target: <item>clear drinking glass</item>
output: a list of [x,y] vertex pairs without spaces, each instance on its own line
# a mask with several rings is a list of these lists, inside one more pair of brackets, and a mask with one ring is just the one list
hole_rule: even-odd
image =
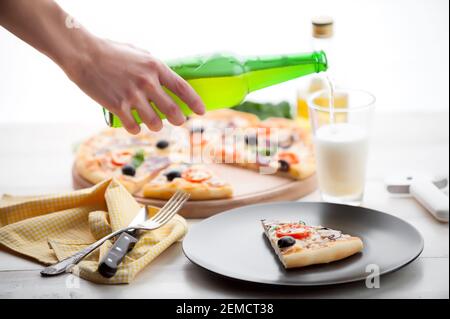
[[313,132],[319,187],[323,201],[353,205],[360,205],[363,200],[369,143],[369,137],[372,115],[375,104],[375,97],[370,93],[362,90],[348,89],[336,89],[334,92],[335,100],[345,104],[333,108],[329,107],[330,90],[321,90],[311,95],[308,100],[309,115]]

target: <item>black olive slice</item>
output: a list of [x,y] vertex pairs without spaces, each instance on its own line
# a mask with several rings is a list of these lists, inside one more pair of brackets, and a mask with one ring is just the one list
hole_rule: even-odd
[[159,149],[164,149],[168,147],[169,146],[169,142],[165,140],[160,140],[156,143],[156,147]]
[[122,170],[122,174],[124,175],[131,176],[135,176],[136,173],[136,169],[131,165],[124,165],[121,170]]
[[166,177],[168,181],[172,181],[176,178],[180,178],[181,176],[181,172],[176,170],[172,170],[174,171],[170,171],[164,174]]
[[293,237],[289,236],[284,236],[278,240],[277,244],[279,248],[287,248],[294,245],[296,242],[296,241]]
[[281,159],[279,160],[278,161],[279,165],[278,169],[280,170],[278,171],[284,172],[288,172],[290,168],[290,164],[286,161]]

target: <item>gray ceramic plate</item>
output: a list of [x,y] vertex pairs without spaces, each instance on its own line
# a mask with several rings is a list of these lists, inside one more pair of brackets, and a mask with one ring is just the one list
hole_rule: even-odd
[[[217,274],[234,279],[267,284],[301,286],[324,285],[351,282],[365,279],[369,273],[365,271],[368,265],[377,265],[381,274],[392,272],[406,265],[418,257],[423,249],[423,238],[417,230],[405,221],[388,214],[365,208],[326,203],[290,202],[277,202],[279,203],[261,204],[242,207],[225,212],[207,219],[193,226],[183,241],[183,250],[188,259],[199,266]],[[322,265],[315,265],[297,269],[285,270],[282,266],[265,236],[260,221],[262,219],[274,219],[294,221],[302,220],[311,225],[321,225],[339,230],[362,238],[365,246],[362,252],[340,261]]]

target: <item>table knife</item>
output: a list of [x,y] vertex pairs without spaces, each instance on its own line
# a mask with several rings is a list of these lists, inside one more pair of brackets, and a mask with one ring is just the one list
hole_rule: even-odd
[[[125,256],[134,246],[134,244],[139,240],[137,239],[138,231],[136,230],[131,230],[121,234],[115,242],[108,252],[100,262],[98,269],[98,272],[104,277],[109,278],[115,275],[116,272],[119,265]],[[140,224],[144,222],[152,216],[148,216],[147,211],[144,206],[144,208],[140,209],[138,213],[130,223],[127,227],[132,227]]]

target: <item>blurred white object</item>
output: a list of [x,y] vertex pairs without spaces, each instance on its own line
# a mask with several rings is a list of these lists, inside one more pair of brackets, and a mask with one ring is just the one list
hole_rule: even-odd
[[437,219],[442,222],[449,222],[449,198],[441,189],[445,188],[448,184],[448,178],[445,176],[440,176],[412,175],[410,176],[405,176],[391,177],[386,180],[387,191],[392,194],[403,195],[411,195],[420,203]]

